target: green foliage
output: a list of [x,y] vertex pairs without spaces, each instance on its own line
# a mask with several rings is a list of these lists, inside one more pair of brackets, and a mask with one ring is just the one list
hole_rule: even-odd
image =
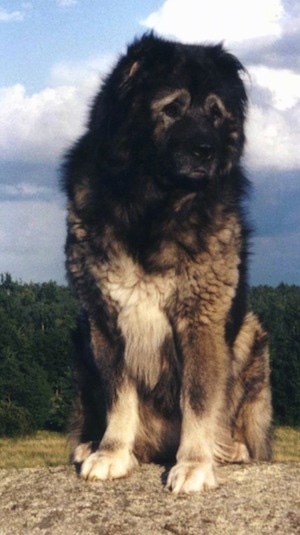
[[45,427],[50,430],[63,431],[65,428],[71,406],[72,391],[71,384],[71,372],[69,367],[65,370],[65,374],[56,382],[56,390],[52,395],[50,399],[51,404],[50,409],[47,416],[46,423]]
[[14,436],[45,428],[62,430],[65,425],[71,401],[71,375],[70,370],[71,332],[75,325],[77,305],[69,289],[52,282],[40,284],[13,282],[10,274],[0,276],[0,421],[0,436]]
[[[54,282],[39,284],[15,282],[8,273],[0,277],[0,436],[18,436],[30,433],[38,429],[64,430],[70,408],[72,395],[70,358],[71,350],[71,333],[74,328],[78,306],[69,289]],[[300,425],[300,287],[281,284],[276,288],[265,286],[253,287],[250,292],[250,305],[258,314],[269,333],[270,339],[273,399],[275,422],[287,425]]]
[[258,314],[269,334],[271,361],[271,377],[273,396],[274,417],[275,423],[287,425],[300,425],[300,287],[281,284],[277,287],[259,286],[252,289],[250,293],[250,305]]
[[19,406],[15,403],[11,401],[0,401],[0,436],[16,437],[17,436],[27,435],[32,432],[31,419],[29,411],[24,408]]

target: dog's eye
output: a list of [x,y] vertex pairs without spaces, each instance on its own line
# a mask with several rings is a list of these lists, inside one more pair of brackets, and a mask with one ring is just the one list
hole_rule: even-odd
[[182,107],[179,102],[175,100],[163,107],[163,113],[172,119],[176,119],[180,117],[182,114]]
[[223,115],[221,110],[217,104],[218,103],[213,103],[210,108],[210,116],[213,122],[219,125],[223,118]]

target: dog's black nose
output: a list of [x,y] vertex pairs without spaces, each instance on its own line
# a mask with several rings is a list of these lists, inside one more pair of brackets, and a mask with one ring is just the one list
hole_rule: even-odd
[[208,161],[212,159],[214,153],[214,149],[211,145],[207,143],[203,143],[193,147],[192,152],[193,155],[202,160],[206,160]]

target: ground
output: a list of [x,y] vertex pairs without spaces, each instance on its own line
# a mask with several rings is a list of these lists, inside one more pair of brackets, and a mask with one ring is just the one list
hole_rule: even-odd
[[0,469],[0,535],[145,535],[229,535],[268,534],[289,535],[300,534],[300,463],[261,463],[252,465],[221,467],[218,472],[221,483],[217,489],[201,494],[175,497],[164,488],[166,468],[154,465],[144,465],[138,468],[130,478],[103,483],[88,483],[80,480],[70,466],[52,468]]

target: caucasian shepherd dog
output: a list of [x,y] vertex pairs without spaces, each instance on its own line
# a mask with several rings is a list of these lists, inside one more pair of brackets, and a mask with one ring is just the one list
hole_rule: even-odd
[[267,338],[255,315],[246,311],[246,271],[248,230],[242,208],[247,182],[240,165],[244,142],[244,127],[247,99],[241,76],[244,67],[220,45],[187,45],[166,41],[149,33],[133,43],[103,84],[93,104],[86,132],[67,155],[64,171],[64,188],[68,197],[68,235],[66,249],[68,275],[82,306],[74,374],[76,391],[72,421],[73,457],[82,477],[89,480],[106,480],[126,476],[141,461],[177,461],[168,474],[167,485],[174,493],[188,493],[216,486],[215,463],[220,462],[237,462],[270,458],[270,432],[271,411]]

